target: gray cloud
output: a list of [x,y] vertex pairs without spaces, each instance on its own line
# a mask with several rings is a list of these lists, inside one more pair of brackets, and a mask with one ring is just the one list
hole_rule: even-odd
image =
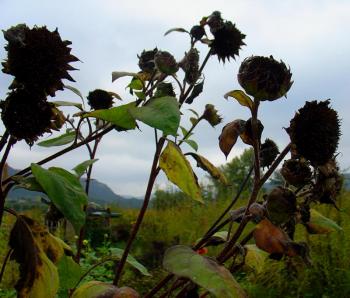
[[[343,133],[339,148],[342,168],[350,167],[350,157],[346,154],[350,148],[350,139],[344,128],[350,126],[348,97],[350,61],[348,57],[350,42],[346,37],[350,28],[350,3],[346,1],[235,1],[179,1],[166,2],[158,1],[46,1],[32,0],[28,6],[17,0],[1,0],[2,8],[0,12],[2,30],[19,23],[46,25],[51,29],[58,28],[62,38],[73,41],[72,52],[83,61],[75,64],[80,70],[73,73],[76,82],[74,86],[80,89],[84,95],[96,88],[102,88],[116,92],[123,96],[126,102],[132,98],[125,89],[128,78],[111,84],[111,72],[115,70],[137,71],[137,54],[144,49],[158,48],[171,51],[179,60],[187,49],[188,36],[176,32],[164,38],[163,33],[169,28],[182,26],[188,29],[202,17],[216,10],[222,11],[224,18],[233,20],[246,36],[246,44],[238,59],[224,65],[219,64],[216,57],[212,57],[205,71],[205,90],[191,107],[201,112],[207,102],[215,104],[224,118],[225,123],[238,118],[245,119],[249,117],[247,111],[232,100],[226,101],[222,97],[227,91],[240,88],[236,79],[237,70],[243,58],[252,55],[272,55],[290,65],[295,82],[286,99],[261,104],[260,118],[265,126],[264,137],[273,137],[281,148],[289,141],[283,127],[289,127],[289,121],[306,100],[331,98],[333,107],[338,110],[342,119]],[[119,193],[140,195],[144,192],[154,148],[153,131],[141,124],[142,133],[138,131],[123,133],[114,132],[104,138],[99,151],[99,160],[94,169],[94,177],[108,184]],[[206,123],[201,123],[195,134],[201,153],[217,164],[225,163],[225,156],[219,151],[217,139],[224,124],[213,129]],[[20,141],[12,152],[8,162],[17,168],[22,168],[56,151],[56,149],[43,149],[35,145],[29,153],[26,144]],[[70,168],[87,158],[86,149],[81,149],[49,164]],[[0,98],[4,98],[11,78],[0,73]],[[55,99],[79,101],[77,97],[68,91],[58,93]],[[246,147],[239,141],[230,155],[229,159],[242,152]],[[1,59],[5,58],[4,41],[1,37],[0,42]],[[203,44],[199,49],[203,58],[207,51]],[[163,174],[158,183],[163,186],[166,180]],[[181,125],[190,126],[186,119]]]

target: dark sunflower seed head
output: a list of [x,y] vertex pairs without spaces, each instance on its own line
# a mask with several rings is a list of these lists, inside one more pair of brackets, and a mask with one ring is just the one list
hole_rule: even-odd
[[89,92],[89,94],[87,97],[88,103],[92,109],[98,110],[99,109],[108,109],[112,107],[113,103],[113,96],[108,92],[104,90],[99,89],[95,89],[94,91]]
[[270,139],[266,139],[264,143],[262,145],[261,143],[260,152],[260,157],[259,155],[260,162],[260,166],[263,167],[269,167],[276,158],[279,152],[278,146],[277,146],[275,142]]
[[295,159],[291,159],[284,161],[281,171],[281,173],[286,182],[296,187],[300,187],[303,186],[311,180],[312,174],[311,170],[307,162],[301,160]]
[[283,61],[279,62],[275,60],[272,56],[268,57],[258,56],[252,56],[245,59],[240,66],[238,74],[238,80],[240,84],[248,94],[261,101],[267,100],[272,101],[286,95],[286,94],[294,82],[291,80],[292,74]]

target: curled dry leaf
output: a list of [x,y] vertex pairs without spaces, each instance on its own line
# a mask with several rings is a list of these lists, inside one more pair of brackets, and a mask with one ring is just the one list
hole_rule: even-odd
[[222,152],[225,154],[226,158],[235,144],[239,136],[244,132],[245,126],[246,121],[239,119],[237,119],[225,125],[222,130],[221,134],[219,137],[219,146]]
[[208,160],[204,157],[198,154],[194,153],[188,153],[188,155],[192,156],[197,162],[197,166],[201,168],[205,171],[209,173],[213,178],[219,180],[222,184],[227,185],[228,185],[228,183],[227,179],[223,173],[215,166]]
[[41,225],[27,216],[19,215],[10,235],[9,245],[13,250],[12,258],[19,264],[20,277],[15,286],[18,296],[22,298],[49,297],[55,297],[58,290],[59,282],[57,267],[55,266],[64,255],[73,255],[69,246],[65,244],[62,240],[54,236],[48,232],[47,228]]

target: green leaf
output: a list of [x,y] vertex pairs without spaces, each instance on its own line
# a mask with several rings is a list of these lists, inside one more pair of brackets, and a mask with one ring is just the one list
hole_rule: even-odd
[[[127,263],[136,269],[142,274],[146,276],[150,276],[152,275],[148,272],[147,268],[137,261],[133,256],[129,254],[126,261]],[[123,255],[124,251],[123,249],[115,248],[111,248],[110,250],[112,254],[112,256],[116,257],[119,259],[121,259],[122,255]]]
[[165,32],[164,36],[165,36],[172,32],[178,32],[185,33],[189,33],[188,31],[183,28],[172,28]]
[[60,146],[68,144],[74,141],[76,136],[76,132],[75,131],[71,131],[54,138],[39,142],[37,145],[43,147],[47,147]]
[[180,115],[179,106],[176,98],[167,96],[163,97],[152,99],[149,103],[142,107],[136,107],[130,110],[130,112],[135,119],[139,120],[148,125],[154,128],[161,130],[166,135],[171,135],[176,136],[180,121]]
[[314,234],[325,234],[336,231],[341,231],[343,230],[337,223],[330,219],[324,216],[320,213],[314,209],[310,209],[310,220],[306,225],[308,232]]
[[180,126],[181,132],[182,130],[183,137],[187,136],[186,139],[192,136],[194,134],[192,133],[188,134],[188,131],[182,126]]
[[190,96],[187,98],[185,102],[188,104],[192,104],[193,100],[201,94],[203,90],[204,82],[203,80],[202,82],[195,85],[192,91]]
[[232,97],[238,101],[238,103],[251,109],[252,109],[253,105],[253,101],[251,99],[244,91],[240,90],[232,90],[224,95],[224,99],[228,99],[228,97]]
[[99,160],[97,159],[89,159],[79,164],[72,169],[76,174],[79,178],[84,174],[88,167],[97,161]]
[[212,237],[215,237],[222,240],[226,242],[227,241],[228,233],[227,231],[218,231],[220,232],[216,232]]
[[[95,298],[102,297],[107,293],[109,293],[109,295],[118,288],[111,284],[103,282],[97,281],[90,281],[78,287],[73,293],[71,297],[72,298]],[[109,296],[104,296],[107,297]]]
[[122,77],[128,76],[137,77],[138,77],[138,74],[136,73],[130,72],[118,71],[114,71],[116,72],[112,72],[112,82],[113,82],[118,79]]
[[82,104],[73,102],[63,101],[53,101],[55,102],[51,102],[57,107],[64,106],[74,106],[81,110],[83,110]]
[[84,99],[80,91],[76,88],[68,85],[64,85],[64,89],[65,88],[71,91],[80,97],[84,103]]
[[225,267],[218,264],[212,259],[198,254],[188,247],[186,246],[178,245],[170,248],[165,252],[163,263],[165,269],[178,276],[188,278],[198,285],[206,289],[217,297],[234,298],[242,298],[247,296],[233,276]]
[[110,122],[115,125],[122,128],[127,129],[133,129],[136,127],[136,123],[130,112],[130,111],[134,106],[135,108],[135,102],[131,102],[131,103],[112,108],[108,109],[106,109],[96,110],[89,113],[87,113],[82,117],[92,117],[104,120]]
[[40,185],[34,177],[12,176],[14,177],[10,178],[17,183],[14,187],[13,189],[22,188],[31,191],[44,192],[43,188]]
[[253,269],[258,273],[262,272],[265,261],[269,255],[269,254],[264,251],[260,249],[254,244],[250,244],[244,246],[246,252],[245,257],[245,265]]
[[74,288],[74,287],[78,282],[83,273],[83,271],[81,267],[69,256],[63,255],[61,259],[59,261],[57,265],[58,272],[59,276],[59,290],[58,294],[59,298],[68,298],[69,296],[69,289]]
[[188,155],[192,156],[197,162],[197,166],[201,168],[205,171],[209,173],[213,178],[219,180],[222,184],[227,185],[228,185],[228,183],[227,179],[223,173],[208,160],[204,157],[198,154],[194,153],[188,153]]
[[182,141],[188,144],[188,145],[192,147],[195,151],[198,151],[198,145],[194,140],[190,140],[186,139]]
[[85,213],[82,208],[87,204],[88,198],[77,177],[65,170],[60,168],[51,168],[47,170],[38,165],[33,163],[31,166],[32,173],[45,192],[53,203],[72,224],[77,234],[78,234],[85,221]]
[[199,115],[195,110],[191,109],[187,109],[190,111],[198,118],[199,118]]
[[140,91],[141,92],[136,91],[135,94],[138,98],[138,99],[143,100],[147,99],[146,98],[146,96],[144,92]]
[[203,202],[201,194],[201,190],[198,184],[197,179],[192,169],[190,164],[182,153],[180,149],[177,145],[170,141],[169,140],[167,147],[163,151],[160,157],[159,166],[165,173],[168,179],[173,183],[179,187],[182,191],[188,195],[193,199],[200,202]]
[[134,77],[128,85],[127,87],[131,88],[129,89],[138,90],[142,90],[143,88],[143,84],[141,80],[135,77]]

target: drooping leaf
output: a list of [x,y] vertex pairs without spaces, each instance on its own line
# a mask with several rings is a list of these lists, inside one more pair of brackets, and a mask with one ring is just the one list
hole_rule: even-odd
[[71,91],[80,97],[84,103],[84,99],[83,96],[80,91],[76,88],[72,86],[66,85],[64,85],[64,89],[65,88]]
[[64,106],[74,106],[81,110],[83,110],[82,104],[73,102],[63,101],[53,101],[55,102],[51,102],[57,107]]
[[9,245],[13,250],[12,258],[20,265],[20,277],[16,285],[16,289],[18,293],[18,297],[28,298],[45,297],[56,297],[59,284],[59,279],[56,265],[63,256],[72,254],[71,248],[60,239],[49,233],[46,227],[26,216],[19,215],[10,235]]
[[69,289],[71,289],[76,285],[83,273],[83,271],[81,267],[72,259],[72,257],[64,255],[60,260],[57,265],[58,272],[59,276],[59,290],[58,294],[59,298],[68,298],[69,296]]
[[119,99],[117,100],[122,100],[121,96],[118,94],[114,92],[110,91],[107,92],[114,98]]
[[170,248],[165,252],[163,263],[164,268],[174,274],[180,277],[185,277],[191,279],[193,282],[206,289],[217,297],[238,298],[247,297],[245,293],[229,271],[225,267],[218,264],[212,259],[201,255],[197,253],[187,246],[178,245]]
[[42,141],[36,144],[42,147],[47,147],[60,146],[68,144],[74,141],[76,136],[76,132],[75,131],[71,131],[63,134],[57,137],[43,141]]
[[83,210],[83,206],[87,204],[87,196],[78,179],[76,176],[63,169],[57,168],[51,168],[47,170],[36,164],[31,164],[31,169],[34,176],[45,192],[56,207],[60,210],[67,220],[71,222],[77,234],[85,222],[85,213]]
[[14,177],[10,178],[15,181],[17,183],[14,187],[13,189],[21,188],[26,189],[30,191],[44,192],[43,188],[41,186],[34,177],[12,176]]
[[229,154],[232,148],[235,144],[238,138],[245,128],[245,121],[243,120],[237,119],[225,125],[222,130],[221,134],[219,137],[219,146],[222,152],[226,155],[226,159]]
[[195,85],[190,95],[186,100],[185,102],[188,104],[192,104],[194,99],[199,96],[202,92],[203,91],[204,81],[201,82]]
[[96,110],[85,114],[84,117],[92,117],[104,120],[110,122],[115,125],[122,128],[127,129],[133,129],[137,126],[135,120],[130,113],[130,111],[134,106],[135,108],[135,103],[133,102],[131,103],[112,108],[108,109],[106,109]]
[[88,167],[97,161],[99,160],[97,159],[90,159],[85,161],[84,161],[76,166],[72,169],[76,174],[79,178],[84,174]]
[[330,219],[324,216],[320,213],[314,209],[310,209],[310,220],[307,224],[306,222],[306,227],[309,233],[314,234],[327,234],[334,231],[341,231],[343,230],[337,223]]
[[245,265],[255,270],[255,272],[259,273],[263,271],[263,269],[264,263],[269,254],[259,248],[255,245],[253,244],[249,244],[244,246],[246,252],[245,259]]
[[186,135],[186,139],[190,137],[190,136],[194,134],[192,133],[188,133],[187,129],[182,126],[180,126],[181,132],[182,130],[183,137],[184,139]]
[[188,31],[183,28],[173,28],[171,29],[170,29],[164,33],[164,37],[165,36],[172,32],[178,32],[185,33],[189,33]]
[[136,107],[130,110],[130,112],[135,119],[139,120],[148,125],[154,128],[161,130],[166,135],[176,135],[179,126],[180,120],[180,115],[179,106],[176,98],[167,96],[153,99],[146,105],[142,107]]
[[250,109],[252,109],[253,105],[253,102],[247,94],[245,94],[245,92],[241,90],[234,90],[225,94],[223,98],[228,99],[228,97],[232,97],[238,101],[238,103],[249,108]]
[[203,202],[199,185],[196,177],[192,169],[190,164],[185,157],[178,146],[169,140],[166,148],[163,151],[160,157],[159,166],[165,173],[168,179],[173,183],[179,187],[182,191],[188,195],[193,199],[198,201]]
[[[133,256],[129,254],[126,262],[130,265],[136,269],[142,274],[146,276],[150,276],[152,275],[148,272],[147,268],[137,261]],[[110,250],[113,256],[117,257],[119,259],[121,258],[124,252],[124,250],[123,249],[115,248],[111,248]]]
[[147,99],[146,98],[146,96],[144,92],[140,91],[141,92],[136,91],[135,94],[136,95],[138,99],[143,100]]
[[[217,246],[217,245],[225,243],[227,240],[228,232],[226,231],[221,231],[217,232],[208,239],[205,243],[205,247],[210,246]],[[202,239],[203,238],[199,238],[196,242],[197,243],[201,241]]]
[[187,109],[190,111],[198,118],[199,118],[199,114],[193,109]]
[[116,72],[112,72],[112,82],[113,82],[118,79],[122,77],[128,76],[137,77],[138,77],[138,74],[136,73],[131,72],[115,71]]
[[94,298],[103,297],[103,294],[108,293],[112,294],[113,293],[117,290],[117,287],[107,283],[98,281],[90,281],[86,283],[77,288],[73,293],[72,298]]
[[209,173],[213,178],[219,180],[222,184],[227,185],[228,185],[228,183],[227,179],[223,173],[208,160],[204,157],[198,154],[194,153],[188,153],[188,155],[192,156],[197,162],[197,166],[201,168],[205,171]]
[[185,139],[184,142],[188,144],[190,146],[196,151],[198,151],[198,144],[193,140]]
[[133,77],[131,81],[128,85],[127,87],[128,87],[133,90],[142,90],[144,85],[143,85],[142,81],[138,78],[137,77]]
[[124,287],[118,288],[111,284],[103,282],[97,281],[90,281],[77,288],[74,292],[71,298],[106,298],[110,297],[117,298],[140,298],[140,295],[133,289],[129,287]]

